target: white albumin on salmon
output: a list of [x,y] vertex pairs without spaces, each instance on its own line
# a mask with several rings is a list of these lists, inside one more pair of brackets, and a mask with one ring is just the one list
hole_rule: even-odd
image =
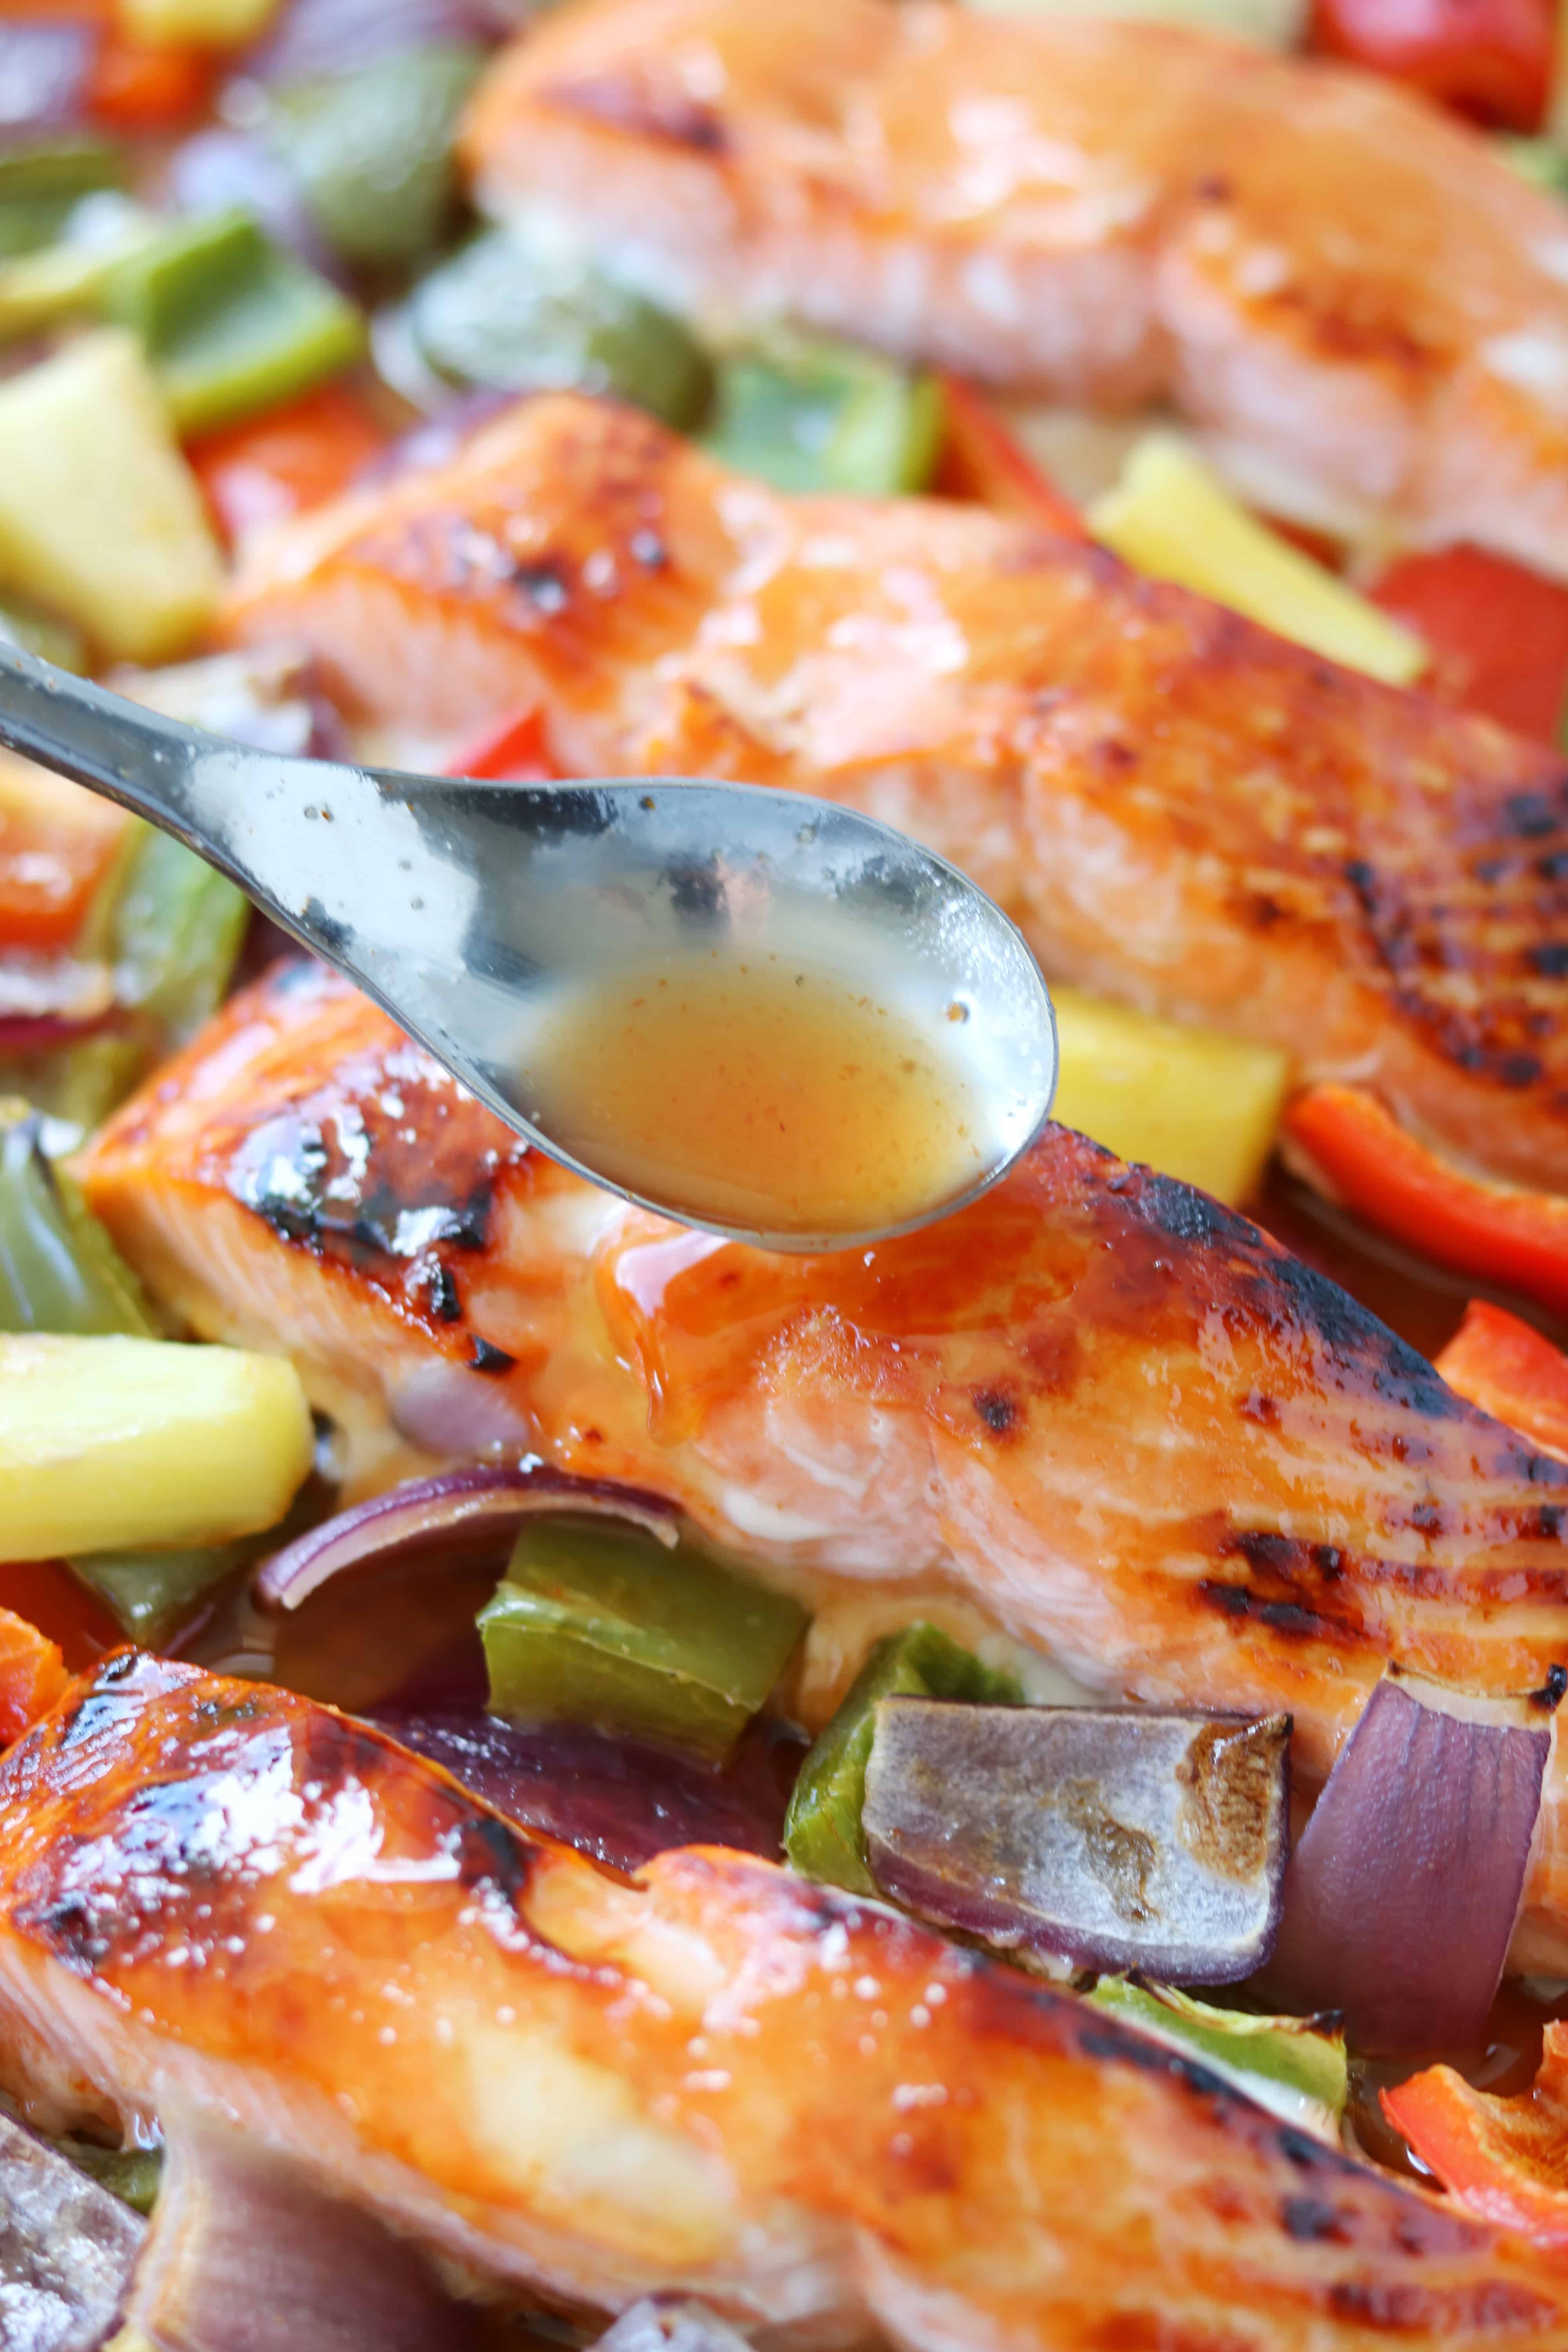
[[1473,541],[1568,574],[1568,229],[1559,200],[1526,184],[1471,131],[1384,79],[1317,59],[1274,56],[1172,24],[982,13],[924,0],[589,0],[531,28],[491,68],[471,105],[463,149],[480,202],[499,215],[544,206],[679,306],[800,320],[1016,391],[1114,408],[1163,395],[1215,435],[1252,478],[1276,478],[1324,520],[1356,514],[1420,541]]

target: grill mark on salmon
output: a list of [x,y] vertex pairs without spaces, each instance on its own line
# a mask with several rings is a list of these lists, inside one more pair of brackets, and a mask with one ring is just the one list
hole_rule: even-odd
[[[633,1884],[506,1823],[422,1759],[303,1698],[162,1661],[114,1659],[0,1762],[8,1836],[0,1871],[0,2077],[43,2119],[205,2109],[431,2247],[488,2274],[614,2309],[652,2287],[692,2288],[734,2316],[820,2346],[857,2342],[870,2325],[910,2348],[1279,2346],[1368,2352],[1395,2333],[1415,2352],[1460,2336],[1545,2352],[1568,2345],[1563,2278],[1525,2246],[1272,2118],[1198,2064],[1079,2002],[887,1912],[719,1847],[660,1854]],[[68,1737],[71,1711],[94,1707],[100,1732],[89,1758]]]
[[1378,515],[1418,540],[1476,540],[1563,575],[1568,541],[1568,267],[1557,204],[1508,170],[1478,134],[1381,78],[1316,59],[1276,57],[1176,25],[984,15],[924,4],[888,12],[878,0],[780,0],[760,14],[744,0],[594,0],[525,34],[490,69],[471,105],[462,146],[480,202],[496,215],[545,207],[668,300],[723,317],[785,315],[1018,391],[1114,407],[1164,395],[1328,521]]
[[[514,1437],[565,1468],[654,1488],[786,1582],[889,1590],[907,1621],[915,1586],[1053,1655],[1108,1695],[1294,1717],[1298,1768],[1321,1780],[1387,1659],[1468,1689],[1516,1694],[1546,1688],[1568,1657],[1568,1467],[1457,1397],[1409,1347],[1239,1215],[1054,1127],[989,1195],[953,1219],[860,1255],[785,1258],[721,1243],[644,1214],[512,1146],[486,1112],[464,1104],[451,1130],[495,1184],[484,1246],[469,1255],[460,1317],[446,1321],[402,1272],[269,1223],[247,1198],[247,1140],[295,1104],[367,1139],[357,1181],[374,1190],[389,1181],[374,1150],[382,1098],[424,1064],[434,1099],[447,1082],[374,1009],[336,979],[260,982],[111,1120],[79,1165],[89,1202],[145,1281],[206,1336],[289,1349],[319,1404],[386,1415],[450,1454],[480,1451],[501,1408]],[[1568,1955],[1568,1766],[1552,1761],[1516,1958],[1521,1967]],[[490,1377],[467,1369],[476,1329],[516,1360]],[[447,1178],[463,1196],[470,1180],[448,1146]]]
[[[1506,1181],[1568,1185],[1568,976],[1555,952],[1568,926],[1568,775],[1553,755],[1478,720],[1340,669],[1181,590],[1134,577],[1106,551],[1053,541],[978,509],[911,500],[787,499],[736,478],[633,412],[564,396],[528,401],[481,430],[450,466],[361,494],[283,529],[243,569],[224,616],[230,639],[306,643],[350,701],[380,719],[455,727],[540,698],[562,766],[579,774],[706,773],[822,793],[892,823],[954,859],[1016,916],[1050,977],[1286,1048],[1304,1080],[1373,1084],[1415,1130]],[[547,609],[517,583],[518,567],[559,583]],[[652,532],[664,559],[652,568],[635,552]]]

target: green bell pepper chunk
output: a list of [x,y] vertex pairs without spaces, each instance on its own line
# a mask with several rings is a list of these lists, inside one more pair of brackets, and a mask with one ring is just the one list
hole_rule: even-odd
[[752,474],[788,492],[839,491],[885,497],[926,488],[934,471],[942,429],[940,387],[932,375],[911,375],[894,363],[857,347],[781,332],[763,342],[739,348],[721,360],[718,370],[715,421],[705,440],[713,454],[739,471]]
[[721,1763],[766,1700],[807,1622],[807,1612],[790,1597],[750,1582],[687,1538],[671,1549],[640,1528],[591,1518],[564,1517],[531,1520],[519,1536],[504,1580],[478,1620],[489,1668],[491,1710],[523,1721],[571,1721],[687,1748]]
[[993,1704],[1020,1704],[1025,1693],[1015,1676],[991,1669],[930,1622],[920,1621],[874,1645],[838,1709],[810,1748],[795,1784],[784,1822],[784,1846],[791,1864],[806,1876],[867,1895],[879,1895],[866,1859],[862,1822],[867,1768],[874,1740],[876,1704],[886,1696],[903,1695]]
[[705,414],[711,393],[711,370],[702,349],[680,321],[571,255],[513,230],[499,229],[483,234],[422,280],[409,300],[412,338],[427,366],[454,382],[510,392],[547,389],[610,394],[637,404],[677,429],[691,427]]
[[77,2168],[142,2215],[152,2214],[161,2184],[163,2158],[163,2149],[109,2148],[70,2135],[53,2137],[52,2144]]
[[469,46],[442,46],[388,58],[350,73],[288,88],[275,94],[263,134],[291,173],[319,229],[342,258],[367,267],[388,268],[419,259],[437,247],[450,226],[458,195],[453,146],[461,109],[482,63],[481,52]]
[[88,1211],[69,1174],[50,1162],[40,1145],[40,1119],[28,1105],[13,1101],[0,1106],[0,1328],[9,1333],[37,1332],[159,1337],[133,1274],[120,1258],[106,1230]]
[[176,841],[149,826],[132,856],[114,916],[112,947],[119,1000],[154,1020],[167,1045],[184,1044],[215,1011],[224,994],[245,937],[251,908],[239,888]]
[[38,656],[75,674],[84,674],[88,666],[85,640],[75,625],[37,607],[11,599],[0,601],[0,640]]
[[[193,1620],[208,1595],[256,1559],[259,1547],[254,1539],[224,1545],[165,1550],[120,1550],[71,1557],[68,1563],[74,1574],[104,1601],[128,1637],[142,1647],[155,1648]],[[268,1536],[265,1549],[276,1545],[276,1534]]]
[[1323,2030],[1320,2020],[1261,2015],[1221,2009],[1164,1986],[1149,1986],[1117,1976],[1101,1978],[1086,1998],[1196,2056],[1286,2120],[1336,2141],[1348,2096],[1348,2063],[1342,2032]]
[[278,405],[356,359],[363,344],[363,321],[355,306],[305,264],[271,244],[247,214],[235,212],[175,224],[163,236],[116,260],[106,275],[101,299],[106,315],[140,333],[182,436],[196,435]]
[[1568,196],[1568,149],[1551,137],[1503,134],[1495,142],[1503,158],[1524,180],[1560,198]]
[[113,145],[87,134],[66,133],[0,146],[0,258],[30,254],[53,243],[61,234],[71,213],[83,195],[119,184],[122,175],[120,154]]

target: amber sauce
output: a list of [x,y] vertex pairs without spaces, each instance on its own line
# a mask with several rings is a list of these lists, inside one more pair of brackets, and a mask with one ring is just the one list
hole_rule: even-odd
[[541,1130],[599,1174],[689,1216],[782,1235],[854,1234],[898,1225],[962,1197],[1001,1156],[990,1134],[985,1101],[963,1067],[963,1008],[921,1022],[877,992],[769,952],[750,958],[717,950],[673,963],[632,968],[581,989],[555,1011],[529,1057],[525,1087]]

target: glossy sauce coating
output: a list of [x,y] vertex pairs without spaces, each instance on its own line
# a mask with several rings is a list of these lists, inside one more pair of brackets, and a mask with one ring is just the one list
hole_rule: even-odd
[[863,1232],[919,1217],[965,1192],[991,1164],[984,1103],[972,1088],[949,1040],[867,988],[777,958],[714,952],[616,974],[568,999],[550,1019],[525,1080],[536,1126],[597,1172],[689,1214],[778,1234]]
[[[287,971],[236,1000],[197,1045],[116,1115],[82,1167],[89,1200],[150,1286],[205,1334],[289,1348],[313,1396],[372,1446],[393,1423],[437,1454],[469,1454],[487,1439],[665,1492],[766,1573],[865,1602],[860,1641],[933,1610],[967,1639],[998,1628],[1058,1660],[1095,1691],[1295,1718],[1297,1764],[1309,1786],[1324,1774],[1388,1657],[1475,1690],[1543,1691],[1568,1654],[1568,1469],[1457,1398],[1419,1355],[1242,1216],[1056,1127],[977,1204],[936,1226],[866,1252],[790,1257],[724,1244],[632,1210],[529,1155],[340,982]],[[1568,1957],[1568,1762],[1551,1767],[1515,1963],[1542,1968]]]
[[1187,593],[1130,574],[1112,556],[969,506],[776,496],[629,411],[561,395],[524,402],[478,432],[451,464],[362,492],[283,530],[240,572],[222,623],[231,638],[307,645],[350,702],[379,719],[471,728],[475,710],[542,703],[552,755],[564,773],[713,775],[805,790],[856,805],[932,846],[979,882],[1018,921],[1049,979],[1285,1049],[1300,1077],[1373,1085],[1411,1129],[1500,1177],[1552,1188],[1568,1184],[1568,779],[1559,759],[1494,727],[1332,666]]
[[738,2317],[844,2345],[873,2327],[920,2352],[1008,2343],[1023,2352],[1215,2351],[1221,2345],[1342,2352],[1471,2341],[1552,2352],[1568,2344],[1563,2279],[1522,2246],[1281,2124],[1137,2031],[895,1916],[720,1848],[663,1853],[631,1885],[517,1829],[377,1733],[287,1693],[121,1654],[84,1681],[0,1764],[0,1801],[14,1829],[0,1864],[0,1992],[6,2085],[41,2116],[144,2112],[173,2094],[222,2114],[427,2242],[506,2276],[614,2309],[650,2287],[691,2287]]

